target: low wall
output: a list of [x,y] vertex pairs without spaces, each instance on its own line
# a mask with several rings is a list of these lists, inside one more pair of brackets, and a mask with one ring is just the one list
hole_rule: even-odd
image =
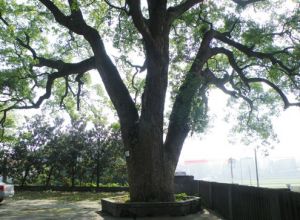
[[300,193],[292,192],[288,189],[272,189],[230,184],[194,180],[192,177],[186,177],[186,180],[180,179],[178,184],[175,177],[175,186],[181,185],[180,192],[184,192],[191,195],[195,195],[201,197],[204,206],[205,206],[216,211],[228,220],[300,220]]
[[176,194],[179,193],[185,193],[189,195],[194,195],[197,190],[197,185],[196,185],[194,180],[194,176],[175,176],[174,179],[174,190]]
[[[248,186],[202,181],[194,180],[193,176],[176,176],[174,180],[175,193],[185,193],[187,194],[201,197],[203,205],[216,211],[228,220],[300,220],[300,193],[290,191],[289,189],[277,189],[261,188]],[[49,187],[43,186],[15,186],[15,190],[42,191],[50,190],[57,191],[74,191],[85,192],[89,191],[100,192],[109,192],[128,191],[128,187],[73,187],[53,186]]]

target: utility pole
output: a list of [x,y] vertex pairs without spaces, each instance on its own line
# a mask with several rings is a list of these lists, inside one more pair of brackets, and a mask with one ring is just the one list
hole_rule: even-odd
[[256,175],[257,185],[258,188],[259,186],[259,181],[258,170],[257,157],[257,153],[256,148],[254,148],[255,160]]
[[252,186],[252,180],[251,173],[251,169],[249,165],[248,166],[248,170],[250,183],[250,186]]
[[241,184],[243,184],[243,178],[242,165],[242,157],[240,160],[240,172]]

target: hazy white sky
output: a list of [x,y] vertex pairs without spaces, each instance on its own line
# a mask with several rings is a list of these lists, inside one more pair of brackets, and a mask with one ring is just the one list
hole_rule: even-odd
[[[212,124],[214,126],[201,139],[198,137],[190,137],[185,141],[180,158],[180,163],[182,163],[186,160],[211,159],[227,159],[231,157],[237,158],[253,156],[253,150],[257,143],[247,146],[242,143],[237,143],[233,144],[229,142],[228,134],[231,126],[223,120],[224,114],[224,110],[226,106],[226,100],[227,96],[220,91],[217,90],[210,93],[209,105],[212,114],[217,115]],[[300,121],[300,108],[294,107],[295,108],[290,108],[282,112],[279,118],[276,118],[273,122],[275,131],[277,134],[280,142],[278,144],[274,144],[274,149],[270,151],[269,158],[279,159],[285,157],[295,157],[300,159],[300,145],[299,141]]]
[[[228,140],[228,134],[231,126],[221,119],[224,117],[224,109],[226,105],[226,95],[219,91],[215,91],[210,93],[209,105],[212,113],[217,116],[213,123],[214,128],[211,129],[209,133],[204,136],[204,138],[200,139],[196,137],[189,137],[185,142],[180,158],[180,163],[184,163],[184,160],[205,159],[227,159],[230,157],[236,158],[253,156],[253,149],[257,146],[257,142],[250,146],[246,146],[242,143],[231,144]],[[299,139],[300,123],[300,108],[294,107],[283,111],[279,118],[277,118],[273,121],[274,129],[278,136],[279,143],[274,145],[274,150],[270,150],[269,158],[273,158],[276,159],[286,157],[295,157],[300,159],[300,143]],[[247,18],[251,18],[255,20],[259,20],[262,24],[271,20],[272,18],[270,13],[266,13],[265,9],[259,9],[252,7],[250,7],[242,13],[242,17]],[[292,11],[299,5],[299,1],[295,0],[288,0],[283,4],[277,4],[278,8],[279,9],[275,12],[283,14],[288,12],[286,11]]]

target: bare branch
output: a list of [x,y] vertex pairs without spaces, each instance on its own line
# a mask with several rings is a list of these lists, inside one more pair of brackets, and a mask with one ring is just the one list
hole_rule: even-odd
[[133,64],[129,61],[126,59],[125,58],[125,62],[129,65],[134,68],[139,72],[143,72],[147,67],[147,64],[146,59],[143,65],[142,66],[140,65]]
[[61,108],[63,106],[63,102],[66,97],[67,97],[69,90],[69,79],[67,75],[65,78],[65,92],[63,96],[61,97],[60,106]]
[[129,15],[129,11],[126,9],[126,5],[122,7],[118,6],[115,5],[110,2],[110,0],[104,0],[107,5],[111,8],[118,10],[123,11],[128,15]]
[[81,91],[83,83],[81,80],[81,79],[83,75],[83,73],[81,73],[77,75],[75,80],[78,82],[78,88],[76,96],[77,98],[77,109],[79,112],[80,108],[80,99]]
[[139,91],[139,90],[135,85],[135,79],[138,73],[139,73],[143,72],[146,68],[147,64],[146,66],[146,59],[145,61],[143,65],[144,66],[132,64],[131,62],[126,59],[125,58],[125,62],[132,67],[135,68],[135,72],[132,77],[131,82],[132,87],[135,91],[134,102],[136,103],[137,98]]

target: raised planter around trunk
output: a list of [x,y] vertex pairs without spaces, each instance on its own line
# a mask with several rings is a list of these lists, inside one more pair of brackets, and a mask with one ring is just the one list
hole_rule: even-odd
[[134,217],[157,216],[182,216],[190,214],[195,213],[201,210],[201,202],[200,197],[188,196],[186,200],[182,201],[170,202],[120,202],[119,197],[107,198],[101,200],[102,206],[102,212],[109,214],[116,217]]

